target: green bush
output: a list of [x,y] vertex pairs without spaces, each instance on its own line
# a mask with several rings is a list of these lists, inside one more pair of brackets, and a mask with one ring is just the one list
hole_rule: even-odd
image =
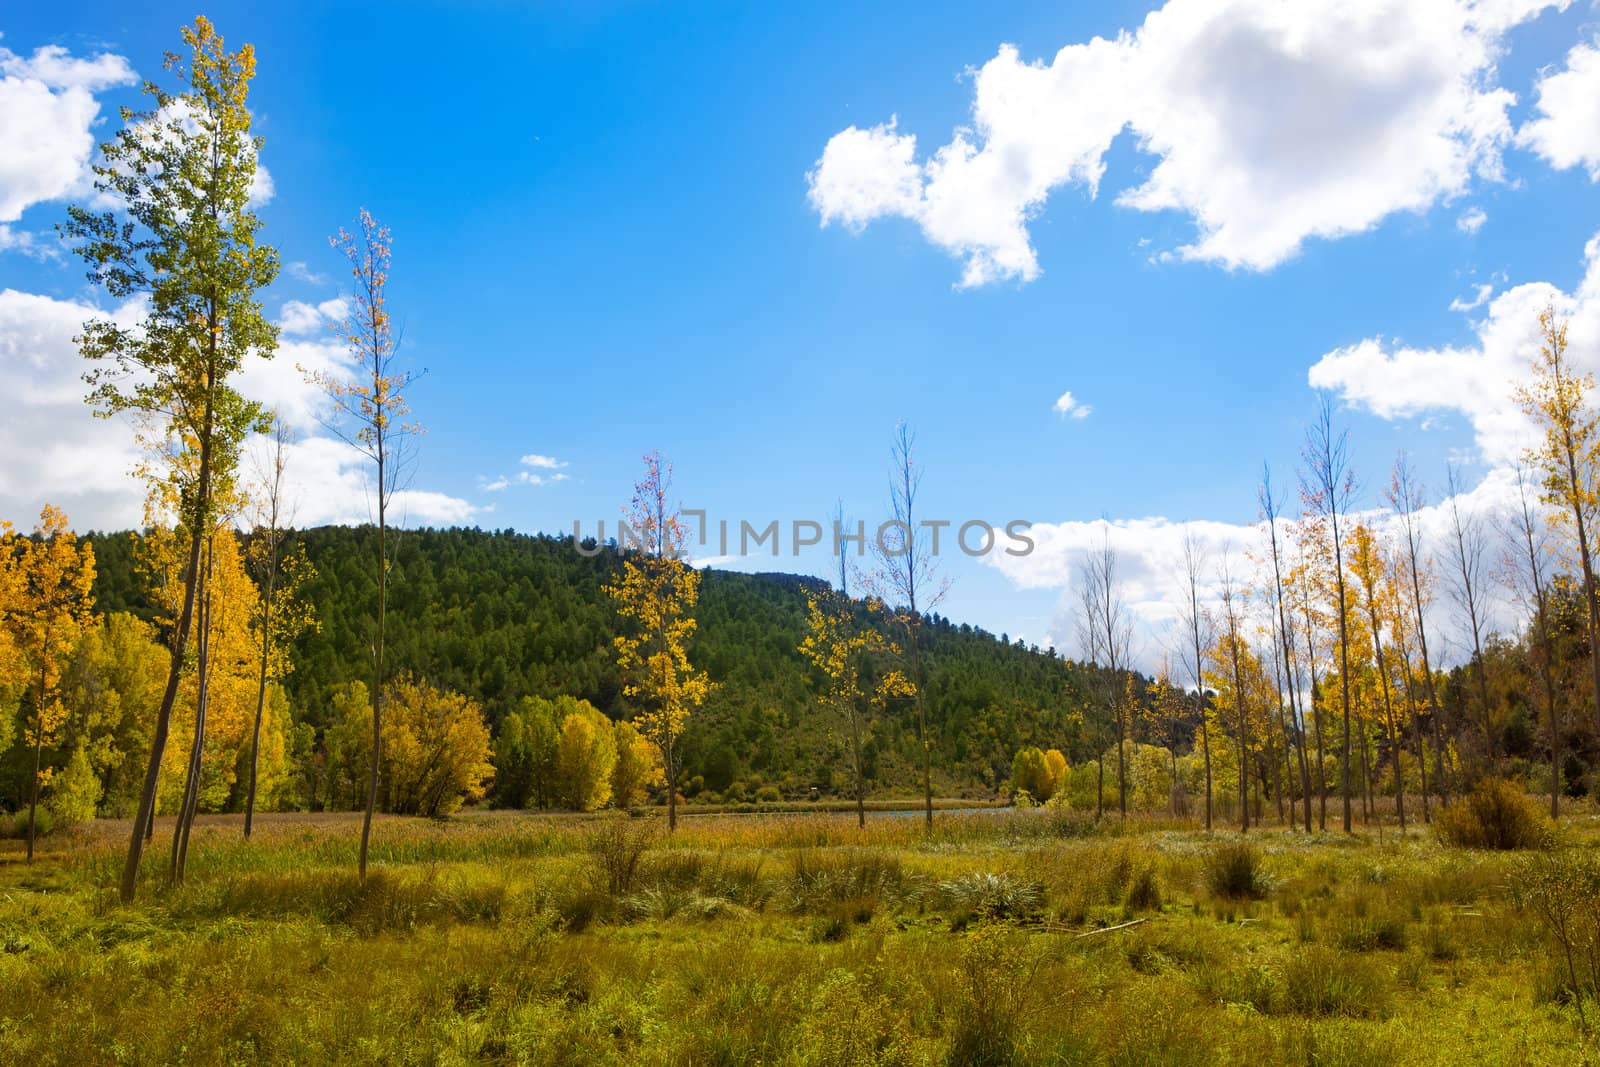
[[1518,903],[1536,914],[1551,945],[1550,991],[1557,999],[1592,998],[1600,994],[1600,861],[1590,854],[1575,851],[1528,858],[1519,867],[1515,884]]
[[1486,778],[1479,783],[1470,794],[1439,811],[1434,820],[1435,831],[1441,841],[1454,847],[1505,850],[1550,848],[1554,840],[1554,829],[1536,802],[1514,783],[1498,778]]
[[970,932],[961,951],[957,969],[962,995],[955,1008],[954,1026],[946,1062],[953,1067],[1002,1067],[1016,1062],[1024,1018],[1028,1011],[1032,972],[1025,959],[1020,936],[1003,926],[984,924]]

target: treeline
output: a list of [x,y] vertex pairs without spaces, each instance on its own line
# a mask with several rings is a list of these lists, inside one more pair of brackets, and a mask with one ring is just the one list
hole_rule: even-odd
[[[620,570],[621,556],[611,544],[578,552],[570,538],[457,528],[404,531],[396,540],[390,575],[386,657],[393,670],[473,699],[496,738],[514,713],[526,719],[530,702],[583,701],[616,722],[632,717],[612,646],[621,626],[603,591]],[[705,572],[688,656],[713,682],[704,703],[684,725],[682,794],[692,799],[724,801],[849,795],[843,737],[815,697],[819,679],[802,654],[808,599],[829,589],[829,583],[805,575]],[[992,795],[1008,779],[1017,747],[1048,740],[1080,760],[1092,758],[1096,743],[1083,727],[1095,673],[1053,654],[931,614],[923,630],[936,783],[943,794]],[[290,533],[312,572],[301,589],[316,622],[295,640],[281,685],[281,706],[292,721],[286,746],[292,761],[326,757],[326,737],[346,719],[345,686],[366,682],[370,670],[373,528],[323,527]],[[147,625],[160,615],[149,584],[138,572],[139,534],[90,535],[99,563],[94,589],[98,610]],[[901,708],[879,718],[875,738],[866,745],[866,777],[877,792],[909,794],[917,783],[918,746],[914,726]],[[275,806],[348,806],[348,795],[320,795],[302,786],[272,800]],[[489,800],[521,805],[498,770]],[[242,799],[220,792],[209,810],[234,810]],[[546,804],[567,805],[546,793]]]
[[[1408,456],[1399,453],[1376,494],[1365,495],[1327,400],[1304,439],[1298,513],[1289,513],[1265,468],[1258,495],[1262,520],[1256,542],[1209,557],[1192,535],[1185,540],[1183,573],[1170,592],[1182,620],[1173,643],[1176,658],[1146,694],[1109,687],[1091,707],[1095,734],[1111,745],[1093,763],[1095,808],[1104,811],[1108,776],[1120,811],[1157,805],[1183,811],[1198,790],[1207,828],[1221,810],[1243,830],[1270,813],[1280,822],[1327,829],[1330,803],[1344,831],[1391,811],[1401,826],[1489,779],[1507,777],[1548,796],[1550,815],[1558,815],[1561,796],[1593,795],[1600,787],[1600,588],[1596,580],[1594,510],[1600,499],[1600,400],[1593,378],[1571,366],[1566,324],[1548,307],[1528,329],[1538,343],[1527,381],[1513,397],[1536,433],[1492,514],[1473,511],[1452,465],[1439,503],[1430,505]],[[1131,638],[1125,589],[1110,539],[1079,568],[1081,628],[1092,661],[1126,663]],[[1016,753],[1011,786],[1031,799],[1085,795],[1084,774],[1054,753],[1032,746]],[[1196,746],[1186,751],[1176,735],[1191,702],[1176,695],[1183,686],[1208,694]],[[1470,653],[1458,667],[1440,667],[1442,633]],[[1493,603],[1517,608],[1511,633],[1495,629]]]

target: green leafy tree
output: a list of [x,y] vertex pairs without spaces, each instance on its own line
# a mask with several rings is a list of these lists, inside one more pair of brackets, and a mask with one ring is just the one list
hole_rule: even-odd
[[257,293],[274,280],[280,267],[276,251],[256,240],[260,224],[251,207],[261,141],[252,134],[248,97],[256,61],[251,45],[230,54],[210,21],[201,16],[181,32],[188,56],[168,55],[166,65],[183,85],[176,93],[150,82],[144,87],[154,106],[148,111],[123,110],[123,125],[94,166],[96,190],[118,205],[102,212],[75,205],[63,230],[89,268],[90,279],[119,301],[141,296],[145,315],[136,325],[98,318],[85,323],[78,344],[89,361],[90,401],[102,416],[128,412],[145,420],[150,439],[167,453],[179,485],[182,523],[189,533],[182,605],[171,642],[172,656],[121,884],[122,900],[133,899],[199,593],[202,532],[212,528],[214,484],[235,467],[243,438],[260,423],[260,410],[232,387],[248,353],[271,356],[278,334],[263,314]]

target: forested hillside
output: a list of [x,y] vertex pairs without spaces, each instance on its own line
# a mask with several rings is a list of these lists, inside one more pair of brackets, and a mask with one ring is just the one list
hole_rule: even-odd
[[[570,696],[589,701],[615,719],[629,717],[612,646],[618,618],[601,591],[619,565],[610,547],[586,556],[569,539],[460,528],[408,531],[401,536],[390,583],[388,653],[390,667],[479,699],[494,727],[526,696]],[[767,784],[790,795],[844,790],[836,725],[817,704],[812,680],[800,652],[808,592],[826,584],[804,576],[710,571],[705,575],[691,657],[714,681],[711,697],[689,722],[685,738],[686,790],[741,799]],[[928,704],[935,749],[936,786],[946,792],[987,793],[1010,777],[1013,754],[1030,743],[1064,749],[1076,762],[1098,748],[1083,728],[1085,704],[1100,692],[1096,671],[934,615],[924,633]],[[320,627],[298,639],[286,686],[296,721],[326,727],[335,686],[367,677],[374,586],[372,528],[324,527],[297,533],[317,576],[305,588]],[[131,533],[96,536],[98,611],[155,615],[135,563]],[[917,744],[908,710],[881,717],[866,760],[876,789],[911,792]]]

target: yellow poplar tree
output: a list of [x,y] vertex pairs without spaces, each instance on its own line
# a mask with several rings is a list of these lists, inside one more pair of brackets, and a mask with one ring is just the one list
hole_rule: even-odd
[[1394,569],[1374,534],[1364,522],[1353,525],[1350,566],[1356,589],[1358,608],[1364,614],[1374,658],[1372,665],[1381,697],[1382,723],[1394,765],[1396,807],[1399,826],[1404,831],[1406,824],[1404,793],[1403,748],[1395,688],[1391,683],[1394,651],[1384,645],[1385,623],[1395,618],[1400,601],[1399,592],[1392,582]]
[[1542,441],[1528,452],[1527,461],[1544,475],[1543,499],[1573,534],[1578,549],[1587,615],[1593,704],[1596,722],[1600,729],[1600,610],[1590,536],[1592,515],[1600,497],[1600,411],[1594,402],[1595,381],[1591,374],[1577,372],[1567,358],[1567,322],[1557,318],[1553,307],[1546,307],[1539,317],[1540,352],[1533,362],[1533,380],[1515,390],[1517,402],[1542,431]]
[[647,790],[664,783],[664,773],[655,748],[630,721],[617,721],[612,726],[616,760],[611,772],[611,800],[616,807],[624,809],[633,808],[643,801]]
[[[807,597],[807,632],[798,650],[819,671],[822,681],[817,700],[841,719],[848,745],[859,826],[865,827],[864,799],[865,789],[863,750],[874,725],[865,708],[869,697],[862,678],[869,655],[899,656],[899,647],[874,627],[858,619],[856,603],[841,594],[826,592]],[[881,707],[889,700],[914,694],[910,681],[899,670],[889,670],[871,688],[871,705]],[[869,616],[883,612],[881,602],[871,598],[860,607]]]
[[635,724],[661,755],[667,785],[669,832],[676,827],[676,803],[681,766],[679,743],[688,715],[704,701],[710,687],[707,677],[690,664],[686,648],[697,626],[693,613],[698,597],[700,574],[683,560],[686,531],[676,506],[667,503],[672,469],[657,450],[645,455],[646,474],[636,485],[627,526],[637,546],[624,557],[621,575],[604,589],[632,630],[615,638],[619,666],[625,679],[623,692],[636,706]]
[[49,784],[54,768],[44,761],[44,750],[57,744],[69,713],[61,698],[62,669],[91,618],[95,563],[92,545],[79,543],[69,527],[67,517],[60,509],[46,503],[32,538],[8,537],[13,577],[5,584],[13,586],[14,608],[7,620],[27,684],[31,705],[24,723],[24,741],[33,752],[26,857],[31,863],[35,846],[37,806],[41,789]]

